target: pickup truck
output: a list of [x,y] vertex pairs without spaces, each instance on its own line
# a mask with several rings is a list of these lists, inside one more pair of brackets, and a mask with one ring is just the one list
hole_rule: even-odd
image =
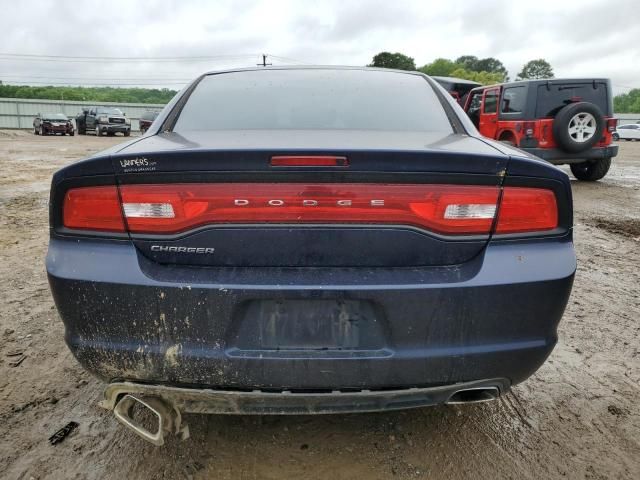
[[76,123],[78,134],[84,135],[88,132],[93,132],[96,136],[107,135],[112,136],[119,132],[128,137],[131,131],[131,122],[119,108],[107,107],[91,107],[83,109],[81,113],[76,116]]

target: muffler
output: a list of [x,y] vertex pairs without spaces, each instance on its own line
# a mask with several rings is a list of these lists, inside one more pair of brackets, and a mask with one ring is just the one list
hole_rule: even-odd
[[446,404],[451,405],[478,403],[489,402],[497,399],[501,393],[498,387],[475,387],[473,388],[461,389],[452,394],[447,401]]
[[[173,433],[179,436],[183,441],[189,437],[189,430],[188,425],[182,423],[182,417],[180,411],[174,406],[169,404],[159,397],[140,397],[130,394],[126,394],[118,401],[113,410],[115,416],[118,421],[133,431],[137,435],[155,445],[160,446],[164,444],[164,438],[167,433]],[[141,407],[151,414],[155,424],[157,424],[157,428],[151,430],[147,428],[134,418],[133,412],[136,406]]]

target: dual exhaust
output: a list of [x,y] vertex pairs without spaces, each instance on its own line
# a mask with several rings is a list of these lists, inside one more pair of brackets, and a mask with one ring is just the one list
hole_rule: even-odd
[[[120,391],[121,395],[116,395],[112,402],[107,401],[102,404],[107,408],[112,409],[117,420],[140,437],[157,446],[163,446],[166,434],[174,434],[183,440],[189,439],[189,427],[183,422],[181,410],[175,403],[162,396],[144,393],[144,387],[138,386],[132,392]],[[492,386],[479,386],[455,390],[450,395],[430,404],[444,403],[448,405],[454,405],[489,402],[497,399],[501,393],[500,387]],[[232,412],[220,412],[223,413],[244,413],[239,410]],[[197,409],[202,412],[206,412],[206,410]],[[152,386],[147,387],[153,391]],[[247,413],[258,413],[256,412],[243,412]]]

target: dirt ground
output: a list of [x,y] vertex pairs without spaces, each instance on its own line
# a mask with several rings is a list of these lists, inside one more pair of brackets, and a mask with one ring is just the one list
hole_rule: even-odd
[[[559,345],[538,373],[495,403],[459,407],[447,406],[392,413],[326,416],[273,417],[187,416],[192,437],[183,443],[171,437],[162,449],[146,443],[119,425],[110,413],[98,407],[103,385],[80,368],[64,344],[63,329],[49,293],[44,267],[47,239],[47,208],[49,181],[54,170],[79,158],[125,139],[121,138],[69,137],[36,137],[23,132],[0,131],[0,477],[12,479],[72,478],[85,479],[120,478],[301,478],[364,479],[401,478],[640,478],[640,143],[621,142],[621,152],[607,178],[594,184],[573,182],[576,211],[575,243],[578,256],[578,270],[573,293],[559,331]],[[47,438],[71,420],[80,426],[63,442],[52,447]],[[17,360],[16,349],[27,356],[18,366],[11,366]]]

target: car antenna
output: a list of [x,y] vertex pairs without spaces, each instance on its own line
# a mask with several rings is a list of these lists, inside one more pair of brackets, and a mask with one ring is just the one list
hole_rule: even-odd
[[268,55],[266,54],[262,54],[262,63],[258,63],[257,66],[261,66],[265,67],[269,65],[272,65],[272,63],[267,63],[266,60]]

